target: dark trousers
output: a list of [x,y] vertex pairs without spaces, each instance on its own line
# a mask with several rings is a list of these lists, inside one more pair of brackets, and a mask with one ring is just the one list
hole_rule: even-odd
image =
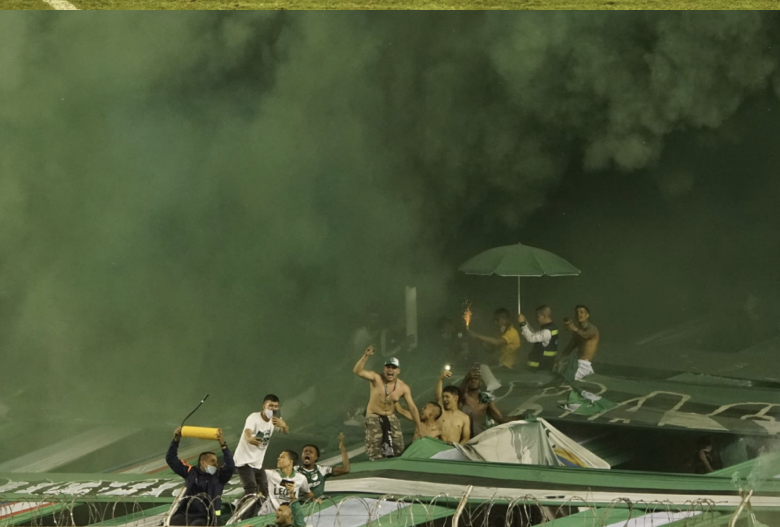
[[204,493],[193,495],[188,495],[180,502],[175,513],[171,517],[170,526],[199,526],[218,525],[215,521],[215,513],[211,497]]
[[170,522],[170,526],[204,526],[208,525],[207,517],[203,516],[188,516],[184,511],[179,513],[175,514],[171,517]]
[[[248,465],[244,465],[236,468],[245,492],[245,497],[252,494],[261,493],[263,497],[268,497],[268,487],[267,476],[264,469],[257,469]],[[258,510],[264,499],[258,501],[257,505],[248,511],[242,519],[252,517],[256,515]]]

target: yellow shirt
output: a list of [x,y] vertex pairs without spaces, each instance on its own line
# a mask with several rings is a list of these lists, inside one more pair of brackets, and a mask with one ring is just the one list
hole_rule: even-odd
[[507,343],[498,347],[500,354],[499,359],[499,363],[504,366],[511,369],[514,367],[521,344],[519,332],[511,325],[503,332],[502,337]]

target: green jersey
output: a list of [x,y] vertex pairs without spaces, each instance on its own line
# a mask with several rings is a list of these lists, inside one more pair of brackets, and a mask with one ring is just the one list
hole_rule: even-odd
[[333,467],[328,465],[315,465],[313,469],[308,470],[301,465],[295,468],[301,475],[305,476],[309,484],[309,488],[314,495],[318,498],[324,494],[324,486],[325,480],[333,475]]

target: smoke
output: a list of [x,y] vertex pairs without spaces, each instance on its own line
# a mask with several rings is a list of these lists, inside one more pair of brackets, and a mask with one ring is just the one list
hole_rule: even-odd
[[[613,167],[628,174],[657,164],[664,150],[665,138],[674,131],[718,128],[752,94],[766,90],[777,65],[777,53],[771,49],[771,36],[776,19],[742,13],[677,14],[669,17],[646,13],[531,13],[515,16],[438,17],[418,22],[429,29],[402,41],[403,55],[415,56],[416,70],[405,61],[388,61],[393,69],[387,76],[387,99],[393,103],[387,115],[397,125],[386,129],[391,137],[405,136],[404,151],[425,171],[427,187],[434,186],[451,215],[446,220],[479,208],[475,205],[500,194],[493,215],[515,224],[545,201],[546,192],[559,182],[566,170],[602,171]],[[411,105],[415,112],[403,111]]]
[[[575,176],[580,186],[607,172],[629,181],[644,178],[671,200],[692,194],[708,179],[686,164],[664,160],[673,134],[694,134],[722,145],[720,133],[751,98],[780,95],[777,16],[760,13],[257,13],[81,14],[78,18],[16,13],[0,16],[0,344],[3,350],[2,396],[26,389],[27,412],[50,416],[65,412],[101,419],[129,416],[143,422],[180,412],[205,391],[222,392],[223,400],[241,400],[237,413],[252,411],[268,390],[291,396],[306,387],[322,362],[351,362],[345,344],[357,314],[368,304],[399,302],[402,285],[418,284],[430,310],[446,300],[446,287],[461,256],[515,236]],[[589,248],[562,234],[558,239],[586,267]]]

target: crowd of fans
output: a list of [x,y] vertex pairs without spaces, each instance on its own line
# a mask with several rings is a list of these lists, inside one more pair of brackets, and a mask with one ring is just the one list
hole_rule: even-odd
[[[592,365],[599,342],[599,331],[590,321],[590,310],[581,304],[575,308],[575,321],[563,318],[563,325],[572,335],[562,353],[558,351],[559,331],[549,306],[542,305],[534,311],[538,328],[533,328],[522,313],[518,314],[516,328],[508,309],[495,310],[493,319],[495,328],[492,334],[477,332],[470,327],[470,316],[460,320],[441,318],[436,325],[438,355],[449,363],[437,378],[435,400],[425,403],[419,411],[409,386],[400,378],[402,358],[416,346],[415,338],[381,326],[377,312],[368,313],[365,323],[352,337],[353,350],[362,354],[352,369],[355,375],[370,383],[369,399],[364,412],[365,452],[370,460],[398,457],[404,451],[405,441],[398,415],[412,421],[415,427],[413,441],[425,437],[463,444],[490,427],[509,421],[496,406],[493,391],[500,386],[491,369],[542,371],[553,372],[563,382],[575,382],[593,373]],[[185,480],[186,491],[170,520],[169,525],[219,525],[222,490],[236,472],[244,489],[244,497],[239,502],[239,514],[244,518],[265,514],[275,514],[275,525],[297,527],[304,526],[299,501],[321,499],[327,478],[349,473],[350,467],[342,433],[339,438],[342,466],[331,466],[318,464],[320,450],[316,444],[305,445],[300,454],[286,449],[278,456],[275,470],[264,469],[265,455],[274,432],[289,433],[289,427],[280,414],[278,397],[270,393],[264,398],[261,411],[247,416],[234,457],[219,431],[218,440],[224,463],[218,466],[215,452],[204,452],[199,456],[197,465],[191,466],[177,457],[182,428],[177,428],[165,459],[171,469]],[[366,369],[367,364],[375,354],[382,358],[382,372]],[[466,372],[460,385],[444,385],[453,375],[453,369]],[[531,345],[530,351],[521,354],[522,338]]]
[[244,490],[244,497],[237,503],[243,519],[261,514],[276,514],[275,526],[303,527],[304,523],[300,508],[300,500],[318,500],[323,496],[325,482],[328,478],[348,473],[351,466],[342,434],[338,437],[343,465],[335,467],[318,463],[320,451],[316,444],[305,444],[300,455],[292,450],[283,450],[278,457],[275,470],[263,469],[264,458],[274,431],[289,433],[289,426],[279,415],[279,398],[272,393],[264,397],[262,411],[250,414],[247,418],[234,457],[219,431],[218,439],[224,462],[222,466],[217,466],[217,455],[213,452],[200,453],[197,465],[192,466],[178,458],[178,447],[181,436],[181,426],[176,429],[165,460],[173,471],[185,480],[185,492],[169,521],[168,525],[218,525],[222,508],[221,497],[225,485],[237,471]]
[[[572,336],[562,352],[558,352],[559,332],[549,305],[541,305],[535,311],[538,328],[532,328],[523,314],[518,314],[516,328],[508,310],[501,308],[495,311],[493,319],[495,329],[493,334],[484,334],[471,329],[469,315],[462,322],[443,317],[437,322],[438,356],[451,362],[438,378],[435,401],[426,402],[419,412],[408,385],[400,379],[401,364],[394,352],[412,347],[413,341],[387,337],[387,330],[380,330],[379,315],[374,312],[368,313],[365,325],[355,332],[352,343],[354,351],[361,350],[362,354],[352,372],[370,383],[369,400],[365,410],[366,452],[370,460],[397,456],[404,450],[404,440],[397,414],[415,423],[414,438],[431,437],[450,442],[464,443],[488,428],[507,421],[495,404],[494,390],[500,386],[491,369],[545,371],[557,374],[562,382],[575,382],[593,373],[592,362],[595,357],[599,340],[599,331],[590,321],[590,311],[585,305],[577,305],[574,311],[576,321],[564,318],[563,325]],[[460,386],[443,386],[444,380],[452,376],[452,368],[467,372]],[[377,352],[384,359],[381,372],[366,370],[366,364]],[[526,353],[521,353],[521,335],[533,347]]]

